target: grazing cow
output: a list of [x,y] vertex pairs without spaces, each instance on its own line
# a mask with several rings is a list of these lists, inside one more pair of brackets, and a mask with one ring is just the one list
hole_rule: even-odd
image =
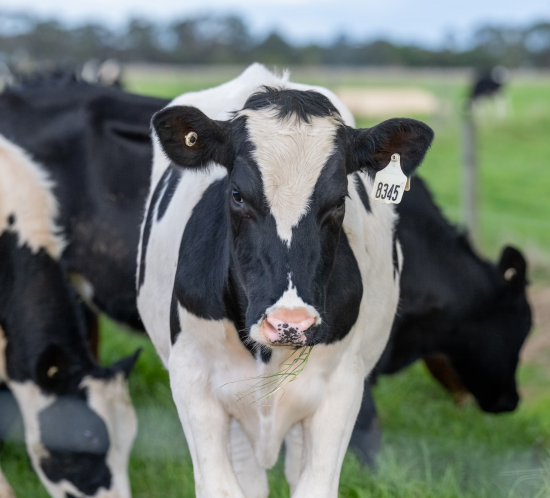
[[[482,410],[492,413],[512,411],[516,408],[519,398],[515,377],[521,348],[531,328],[531,311],[526,295],[526,262],[519,250],[505,246],[498,263],[483,261],[472,249],[464,236],[446,220],[436,205],[425,183],[419,177],[412,177],[411,190],[397,207],[398,217],[396,233],[402,248],[404,259],[401,275],[400,302],[388,344],[375,370],[374,378],[366,379],[365,390],[378,375],[395,373],[422,358],[434,376],[460,400],[465,393],[472,393]],[[350,445],[363,461],[371,462],[377,445],[376,436],[378,430],[374,403],[370,397],[365,397]]]
[[[59,260],[66,243],[55,221],[58,215],[58,205],[52,193],[53,184],[48,174],[21,149],[0,135],[0,382],[6,384],[14,395],[24,420],[26,445],[33,467],[53,498],[83,497],[108,498],[130,498],[130,489],[127,474],[128,457],[136,432],[136,417],[130,400],[126,379],[137,357],[134,355],[108,368],[100,367],[92,358],[87,345],[81,306],[67,281]],[[10,496],[12,492],[5,478],[0,473],[0,497]]]
[[515,410],[519,399],[515,378],[520,350],[531,328],[531,310],[526,296],[527,264],[521,253],[514,248],[505,247],[497,264],[482,260],[474,252],[465,238],[442,216],[423,181],[415,177],[411,183],[411,195],[407,195],[397,209],[399,216],[397,235],[404,253],[404,264],[401,276],[401,296],[399,310],[393,327],[391,339],[377,369],[381,373],[393,373],[421,358],[428,359],[431,370],[445,368],[446,359],[455,374],[442,379],[449,387],[456,386],[472,393],[483,410],[494,413]]
[[81,296],[95,311],[100,310],[114,319],[135,329],[143,328],[136,307],[135,273],[140,221],[148,189],[152,151],[149,133],[151,115],[167,104],[168,100],[143,97],[126,93],[114,88],[108,88],[76,81],[70,74],[57,77],[35,78],[8,89],[0,96],[0,132],[32,155],[48,172],[54,183],[53,191],[60,206],[58,223],[63,231],[67,245],[61,256],[63,262]]
[[[394,209],[378,203],[367,208],[365,199],[373,184],[361,171],[372,174],[388,165],[392,153],[400,153],[404,173],[410,176],[423,159],[434,134],[425,124],[409,119],[392,119],[370,129],[353,129],[350,113],[325,89],[293,84],[255,64],[233,81],[216,88],[179,97],[154,117],[154,156],[151,189],[143,225],[138,258],[138,306],[144,325],[169,372],[172,391],[193,459],[197,497],[268,497],[266,470],[275,464],[283,439],[286,444],[285,472],[293,497],[337,497],[341,465],[360,406],[364,380],[382,352],[390,331],[398,299],[398,247],[393,233]],[[307,349],[307,365],[282,392],[263,399],[272,389],[266,385],[291,360]]]

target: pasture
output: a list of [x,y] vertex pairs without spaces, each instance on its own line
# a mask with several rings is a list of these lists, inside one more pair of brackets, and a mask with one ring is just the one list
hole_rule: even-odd
[[[383,446],[376,473],[361,467],[352,455],[348,455],[342,474],[340,493],[342,497],[405,498],[541,498],[550,496],[550,297],[550,168],[547,161],[550,156],[550,78],[522,76],[512,80],[508,89],[506,116],[500,116],[489,104],[478,110],[479,158],[481,170],[481,253],[494,259],[504,243],[513,244],[525,250],[531,264],[532,293],[538,324],[531,337],[519,375],[522,403],[515,413],[496,416],[484,414],[471,402],[461,407],[455,406],[450,396],[431,379],[422,365],[418,364],[395,376],[382,378],[374,389],[383,435]],[[194,496],[192,466],[170,392],[167,375],[148,340],[120,329],[113,323],[103,319],[101,352],[102,362],[109,363],[141,346],[144,350],[130,381],[132,396],[141,426],[129,466],[134,498],[169,498]],[[458,223],[460,218],[460,110],[467,80],[462,74],[398,74],[366,72],[295,72],[293,79],[323,85],[333,89],[421,89],[435,96],[440,105],[432,115],[409,115],[426,121],[436,131],[436,139],[419,174],[428,181],[444,213]],[[236,75],[238,69],[162,73],[138,68],[127,74],[128,89],[138,92],[166,97],[218,84]],[[41,498],[47,496],[31,468],[23,446],[18,442],[22,431],[15,429],[0,455],[2,468],[20,498]],[[288,492],[280,462],[270,474],[271,497],[286,497]],[[358,126],[368,126],[385,118],[383,114],[378,117],[358,117]]]

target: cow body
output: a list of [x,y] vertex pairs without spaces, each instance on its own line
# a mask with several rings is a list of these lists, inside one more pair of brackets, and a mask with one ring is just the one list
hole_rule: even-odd
[[413,177],[410,195],[406,197],[398,208],[399,220],[397,234],[405,255],[401,281],[401,297],[399,311],[393,326],[391,339],[377,369],[381,373],[394,373],[421,358],[427,359],[434,370],[444,361],[450,364],[443,382],[473,394],[483,410],[490,412],[512,411],[519,400],[515,378],[520,351],[531,327],[531,312],[526,296],[526,262],[520,252],[510,247],[504,248],[497,264],[482,260],[472,249],[465,238],[444,218],[421,179]]
[[[285,471],[293,496],[337,496],[341,463],[358,413],[364,380],[384,348],[395,311],[399,292],[394,264],[393,210],[386,205],[364,206],[361,195],[372,187],[369,178],[348,165],[359,139],[350,138],[352,118],[335,97],[323,88],[315,92],[276,77],[257,64],[234,80],[218,88],[182,96],[154,118],[156,132],[151,188],[142,233],[138,263],[138,309],[148,332],[170,374],[171,388],[193,458],[197,496],[267,497],[268,491],[265,470],[275,464],[282,441],[286,439]],[[271,389],[255,379],[275,376],[286,362],[307,347],[312,347],[306,367],[281,392],[264,399]],[[416,123],[422,137],[410,141],[424,153],[432,132]],[[365,168],[369,160],[361,156],[360,162]],[[381,160],[386,166],[390,151]]]
[[[127,461],[136,430],[135,414],[129,398],[126,377],[135,358],[107,369],[97,366],[88,349],[81,307],[58,261],[66,244],[56,223],[58,205],[52,193],[53,184],[47,174],[19,148],[0,135],[0,382],[7,384],[18,404],[24,420],[27,449],[34,469],[53,498],[82,497],[124,498],[131,496],[127,476]],[[0,482],[0,494],[8,493],[8,483],[2,478]]]
[[112,318],[135,329],[142,329],[135,303],[136,297],[134,281],[140,218],[147,193],[152,152],[150,139],[148,135],[150,119],[153,113],[163,107],[169,101],[127,94],[119,90],[77,82],[68,77],[58,79],[52,78],[8,89],[0,95],[0,132],[34,157],[48,173],[54,183],[53,192],[59,205],[58,223],[67,242],[61,258],[81,296],[95,310],[101,310]]

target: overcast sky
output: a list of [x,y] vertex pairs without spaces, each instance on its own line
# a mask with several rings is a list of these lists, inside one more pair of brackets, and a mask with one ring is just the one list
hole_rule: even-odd
[[319,41],[330,41],[338,34],[344,33],[353,39],[370,39],[382,36],[397,41],[412,41],[428,45],[440,44],[452,31],[459,41],[475,27],[488,23],[518,25],[543,20],[550,20],[550,0],[331,0],[92,0],[0,0],[0,8],[21,11],[64,20],[72,24],[94,19],[119,25],[132,16],[140,16],[152,20],[169,21],[192,15],[208,13],[237,13],[247,20],[254,34],[263,35],[274,28],[296,42]]

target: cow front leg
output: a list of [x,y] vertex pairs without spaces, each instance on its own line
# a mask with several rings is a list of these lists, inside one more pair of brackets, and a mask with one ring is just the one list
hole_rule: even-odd
[[230,417],[219,399],[215,397],[207,370],[208,361],[193,348],[186,345],[182,333],[172,349],[168,363],[172,393],[185,434],[192,458],[197,498],[246,498],[239,484],[231,463],[230,446]]
[[269,488],[266,470],[260,466],[257,460],[252,446],[248,437],[237,420],[232,419],[230,429],[231,455],[233,468],[239,482],[247,498],[267,498],[269,494]]
[[15,495],[12,489],[4,475],[1,468],[0,469],[0,498],[15,498]]
[[303,445],[303,430],[302,423],[300,422],[291,427],[285,439],[285,476],[289,485],[291,495],[293,495],[298,484],[303,468],[304,459],[303,454],[304,450]]
[[359,366],[362,362],[352,360],[346,365],[340,365],[328,381],[323,398],[313,415],[303,421],[304,450],[303,457],[303,470],[292,498],[337,498],[339,481],[341,468],[359,410],[362,398],[364,373]]

